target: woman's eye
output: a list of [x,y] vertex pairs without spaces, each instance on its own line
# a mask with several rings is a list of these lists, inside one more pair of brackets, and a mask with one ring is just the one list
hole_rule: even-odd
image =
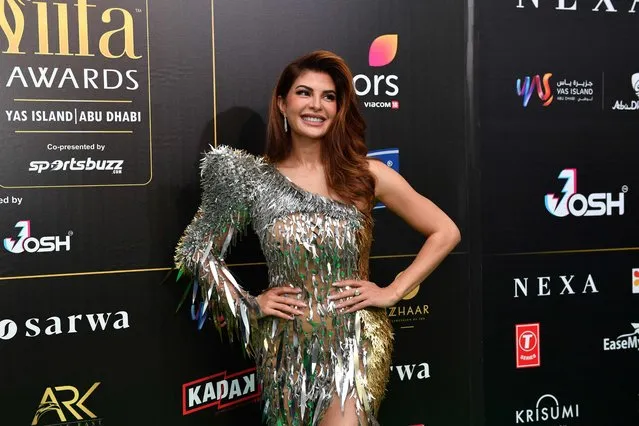
[[298,90],[296,93],[297,95],[302,96],[309,96],[310,94],[308,90]]
[[335,101],[336,97],[334,94],[327,94],[326,96],[325,94],[325,98],[330,101]]

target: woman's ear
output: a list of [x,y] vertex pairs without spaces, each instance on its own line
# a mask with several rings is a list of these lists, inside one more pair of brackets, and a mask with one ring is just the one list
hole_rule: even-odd
[[283,96],[278,96],[277,100],[277,104],[281,114],[284,116],[286,116],[286,105],[285,100],[281,97]]

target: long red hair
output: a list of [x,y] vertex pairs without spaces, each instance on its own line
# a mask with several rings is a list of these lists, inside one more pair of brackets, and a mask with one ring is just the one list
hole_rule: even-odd
[[337,113],[332,124],[322,141],[321,157],[328,186],[342,199],[358,206],[364,213],[369,214],[374,200],[375,180],[369,169],[366,157],[368,151],[365,142],[365,133],[366,125],[358,107],[358,101],[352,81],[352,73],[342,58],[329,51],[319,50],[300,57],[287,66],[282,72],[272,95],[267,132],[266,158],[272,163],[278,163],[287,158],[292,148],[290,133],[285,133],[283,125],[283,117],[278,107],[278,96],[285,99],[295,80],[305,71],[314,71],[327,73],[332,79],[336,87]]

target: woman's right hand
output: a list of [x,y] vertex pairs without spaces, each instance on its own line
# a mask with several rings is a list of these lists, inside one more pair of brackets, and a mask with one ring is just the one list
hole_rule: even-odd
[[298,299],[302,291],[300,288],[285,287],[275,287],[267,290],[258,296],[256,298],[263,316],[273,316],[288,320],[292,320],[295,315],[301,315],[303,309],[307,306],[304,302]]

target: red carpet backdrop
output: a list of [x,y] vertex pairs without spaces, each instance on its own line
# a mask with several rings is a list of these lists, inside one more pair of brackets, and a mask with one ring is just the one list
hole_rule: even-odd
[[[400,172],[415,188],[441,206],[461,228],[463,241],[432,275],[388,312],[395,330],[395,342],[388,391],[378,419],[383,426],[578,426],[629,426],[639,424],[638,371],[639,295],[638,222],[633,215],[639,179],[632,166],[638,153],[639,74],[632,43],[639,20],[639,3],[625,0],[525,0],[438,2],[426,0],[292,1],[0,0],[0,406],[3,426],[228,426],[261,424],[260,389],[252,362],[208,325],[198,332],[187,307],[175,312],[183,291],[173,275],[161,285],[172,264],[173,247],[199,204],[198,166],[201,154],[210,145],[227,144],[257,154],[263,153],[268,101],[278,75],[286,64],[310,50],[329,49],[341,55],[352,69],[372,153]],[[380,204],[374,211],[375,226],[371,268],[373,282],[388,284],[413,260],[424,239]],[[256,236],[249,233],[227,259],[242,285],[258,293],[266,283],[266,269]]]

